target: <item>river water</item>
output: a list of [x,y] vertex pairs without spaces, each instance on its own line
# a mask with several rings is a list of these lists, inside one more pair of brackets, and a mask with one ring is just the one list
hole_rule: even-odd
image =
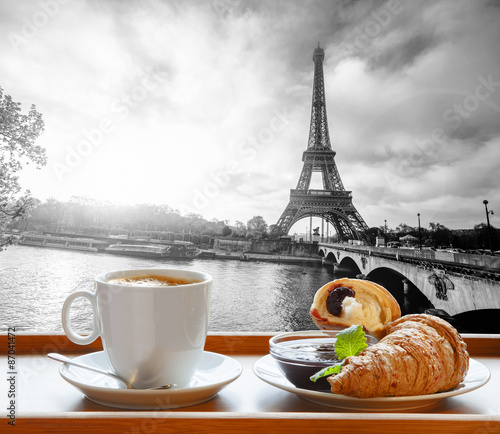
[[[103,272],[131,268],[171,267],[200,270],[212,274],[214,281],[209,327],[209,331],[234,332],[271,332],[316,329],[308,313],[315,292],[324,284],[334,279],[332,267],[291,265],[261,262],[243,262],[236,260],[201,259],[187,260],[155,260],[116,256],[103,253],[84,252],[23,246],[12,246],[0,253],[0,332],[5,332],[6,328],[17,326],[19,331],[46,333],[61,332],[61,311],[64,300],[72,292],[84,289],[93,290],[93,277]],[[73,305],[72,323],[76,331],[90,331],[92,327],[90,303],[79,299]]]

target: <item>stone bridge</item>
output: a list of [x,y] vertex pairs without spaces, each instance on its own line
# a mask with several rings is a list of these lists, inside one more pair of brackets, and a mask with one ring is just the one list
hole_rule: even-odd
[[438,309],[451,316],[473,311],[500,309],[500,257],[462,254],[429,250],[407,249],[396,249],[345,244],[333,244],[319,243],[318,250],[324,264],[332,264],[339,272],[352,277],[362,274],[364,278],[380,284],[389,290],[401,306],[403,313],[422,312],[427,309]]

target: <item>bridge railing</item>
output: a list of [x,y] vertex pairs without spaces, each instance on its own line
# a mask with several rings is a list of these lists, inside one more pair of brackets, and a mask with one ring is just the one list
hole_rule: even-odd
[[429,249],[392,248],[361,245],[357,245],[337,243],[333,244],[329,243],[319,243],[319,247],[323,246],[355,251],[362,253],[371,252],[377,254],[388,254],[392,256],[403,256],[418,259],[424,259],[447,262],[452,262],[470,266],[481,267],[495,270],[500,269],[500,257],[489,255],[483,255],[460,253],[441,251],[436,251]]

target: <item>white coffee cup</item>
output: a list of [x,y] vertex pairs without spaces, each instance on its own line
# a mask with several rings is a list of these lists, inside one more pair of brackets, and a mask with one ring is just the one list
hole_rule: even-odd
[[[83,345],[93,342],[100,335],[105,352],[116,373],[138,388],[156,387],[168,384],[175,384],[182,387],[187,386],[194,374],[199,360],[203,352],[207,333],[213,280],[211,276],[203,272],[175,269],[163,269],[142,269],[115,271],[102,274],[95,278],[95,292],[81,291],[70,294],[65,301],[62,313],[62,323],[65,333],[71,341]],[[80,297],[89,300],[93,308],[94,324],[92,333],[86,337],[74,332],[71,324],[69,312],[73,301]],[[146,275],[167,276],[171,278],[196,282],[174,286],[150,286],[134,283],[121,284],[109,282],[118,278],[127,278]]]

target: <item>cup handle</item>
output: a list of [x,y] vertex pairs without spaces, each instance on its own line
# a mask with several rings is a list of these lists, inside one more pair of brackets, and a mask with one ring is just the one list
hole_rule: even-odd
[[[78,291],[71,294],[65,300],[62,311],[62,323],[64,331],[71,341],[77,344],[84,345],[89,344],[96,340],[100,333],[100,329],[97,317],[96,295],[92,292],[88,291]],[[73,330],[69,313],[72,304],[74,300],[81,297],[90,301],[92,307],[93,321],[93,330],[91,334],[86,336],[78,334]]]

